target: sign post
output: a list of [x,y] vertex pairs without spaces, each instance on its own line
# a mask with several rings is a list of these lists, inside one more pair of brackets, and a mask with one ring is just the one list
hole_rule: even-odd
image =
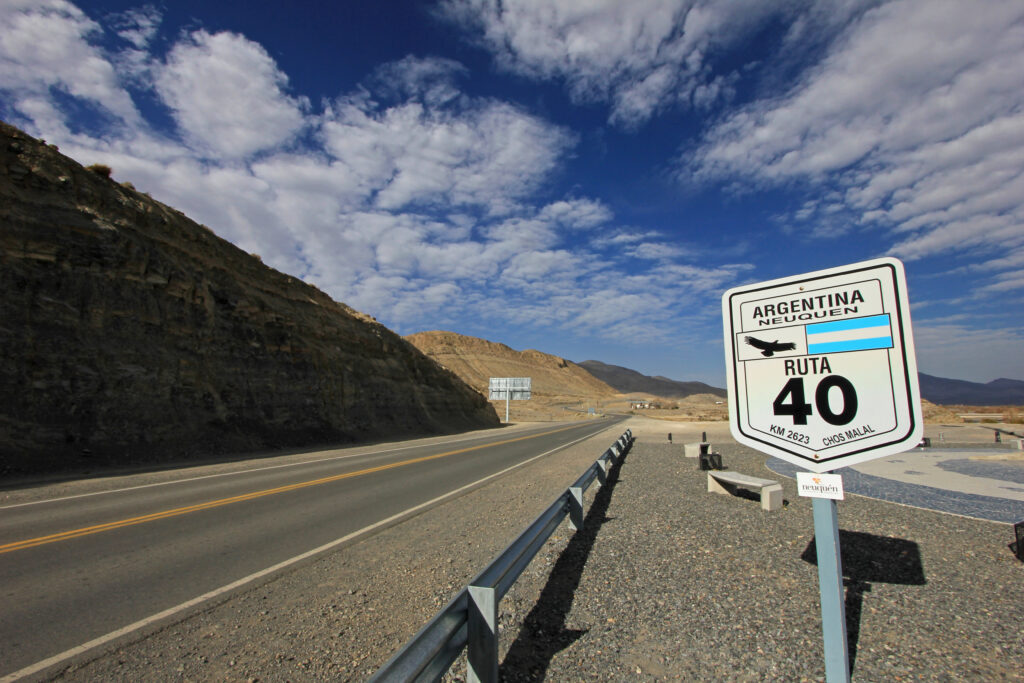
[[[923,424],[904,267],[896,258],[879,259],[730,289],[722,297],[731,435],[739,442],[818,474],[911,449],[921,440]],[[836,497],[812,492],[827,681],[849,681],[849,672]]]
[[498,400],[505,399],[506,403],[506,412],[505,423],[509,423],[509,405],[511,400],[529,400],[531,397],[531,378],[527,377],[523,378],[489,378],[489,400]]
[[816,497],[812,500],[816,550],[817,554],[826,678],[829,683],[840,681],[845,682],[850,681],[848,644],[847,635],[837,512],[836,500]]

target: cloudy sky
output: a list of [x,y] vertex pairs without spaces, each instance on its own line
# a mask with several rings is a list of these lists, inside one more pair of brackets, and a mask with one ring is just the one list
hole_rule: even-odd
[[280,270],[298,276],[402,333],[442,328],[579,360],[596,359],[652,374],[724,385],[720,296],[726,288],[892,254],[906,263],[919,367],[928,374],[978,381],[1024,377],[1024,5],[1008,1],[594,0],[463,0],[354,2],[185,0],[146,5],[120,1],[0,0],[0,118],[46,140],[80,162],[112,165],[116,177],[173,206]]

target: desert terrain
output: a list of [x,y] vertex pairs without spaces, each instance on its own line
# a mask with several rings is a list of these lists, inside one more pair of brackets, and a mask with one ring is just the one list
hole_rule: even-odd
[[[593,376],[583,365],[535,350],[517,351],[503,344],[450,332],[432,331],[409,335],[405,339],[486,397],[489,377],[532,377],[532,397],[526,401],[512,401],[509,406],[509,421],[513,423],[590,419],[606,414],[631,414],[641,418],[635,421],[652,435],[674,433],[674,439],[696,440],[702,431],[728,437],[728,407],[724,396],[706,393],[666,397],[655,393],[623,392]],[[937,444],[946,439],[960,443],[994,443],[997,431],[1024,433],[1022,406],[1000,406],[938,405],[923,399],[922,411],[926,426],[925,434]],[[505,400],[491,400],[495,412],[504,420]],[[652,387],[665,386],[664,378],[649,378]]]

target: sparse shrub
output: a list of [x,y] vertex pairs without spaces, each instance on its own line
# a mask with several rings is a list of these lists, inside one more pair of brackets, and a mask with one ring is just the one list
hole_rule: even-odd
[[262,262],[262,259],[260,255],[255,253],[253,253],[250,255],[258,261]]
[[130,190],[134,191],[135,189],[134,185],[130,182],[126,181],[121,183],[121,186],[129,190]]
[[85,168],[90,171],[100,176],[108,179],[111,177],[112,171],[111,167],[103,164],[93,164]]

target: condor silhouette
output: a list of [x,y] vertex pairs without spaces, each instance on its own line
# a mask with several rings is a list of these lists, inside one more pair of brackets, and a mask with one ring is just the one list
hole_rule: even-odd
[[775,352],[794,350],[796,349],[796,343],[780,343],[776,340],[771,342],[764,341],[750,336],[745,336],[745,343],[761,350],[761,354],[766,357],[772,357]]

